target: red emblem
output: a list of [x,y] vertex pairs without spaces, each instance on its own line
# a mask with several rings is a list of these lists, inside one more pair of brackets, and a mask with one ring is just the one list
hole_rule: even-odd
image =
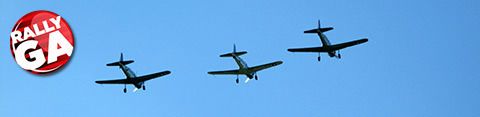
[[65,65],[72,54],[74,45],[73,36],[70,28],[66,21],[60,16],[54,13],[47,11],[35,11],[27,14],[17,21],[10,35],[10,46],[13,57],[20,67],[32,73],[39,74],[48,74],[60,69],[64,65]]

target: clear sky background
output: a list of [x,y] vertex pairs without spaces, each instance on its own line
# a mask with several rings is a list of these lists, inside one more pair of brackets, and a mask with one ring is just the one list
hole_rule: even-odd
[[[0,34],[2,38],[0,45],[0,116],[10,117],[15,116],[308,116],[349,117],[353,116],[374,117],[415,117],[436,116],[457,117],[480,116],[480,56],[479,51],[480,35],[480,0],[409,0],[405,1],[389,0],[366,1],[362,0],[260,1],[256,0],[214,1],[139,1],[135,0],[123,1],[110,0],[102,1],[31,1],[17,0],[7,1],[1,0],[0,5]],[[9,36],[14,24],[24,15],[35,10],[47,10],[57,13],[65,19],[73,30],[75,43],[74,52],[67,65],[55,73],[41,76],[30,73],[18,66],[11,54],[9,46]],[[128,85],[127,93],[123,94],[123,85],[98,85],[93,82],[97,80],[126,78],[118,67],[108,67],[104,64],[119,60],[120,52],[124,52],[124,59],[132,59],[136,62],[128,66],[140,75],[144,75],[165,70],[173,71],[170,75],[146,82],[147,91],[132,92],[134,86]],[[220,54],[231,52],[233,44],[237,44],[237,50],[244,50],[250,53],[240,56],[251,66],[282,60],[285,64],[258,72],[259,80],[246,83],[235,84],[235,76],[210,76],[207,71],[237,69],[238,67],[231,58],[219,58]],[[300,47],[322,46],[318,36],[313,34],[303,34],[304,30],[316,28],[318,18],[324,27],[331,26],[336,29],[325,33],[333,44],[341,43],[367,37],[369,42],[341,50],[342,59],[330,58],[325,53],[321,54],[322,62],[317,62],[317,53],[288,53],[287,48]],[[241,81],[245,81],[246,76],[241,76]]]

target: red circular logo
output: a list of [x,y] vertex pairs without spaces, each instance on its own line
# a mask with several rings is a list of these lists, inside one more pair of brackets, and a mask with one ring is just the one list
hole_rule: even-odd
[[60,16],[54,13],[47,11],[35,11],[27,14],[17,21],[11,33],[10,38],[11,52],[18,65],[29,72],[37,74],[49,74],[61,68],[68,60],[72,54],[74,42],[72,33],[70,28],[66,21]]

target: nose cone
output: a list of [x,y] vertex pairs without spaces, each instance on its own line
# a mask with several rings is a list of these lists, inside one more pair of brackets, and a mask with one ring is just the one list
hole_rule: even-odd
[[335,57],[335,52],[328,52],[329,56],[331,57]]
[[144,82],[140,82],[134,85],[136,88],[142,88],[142,87],[144,84]]
[[253,78],[253,75],[251,74],[247,74],[247,76],[249,79]]

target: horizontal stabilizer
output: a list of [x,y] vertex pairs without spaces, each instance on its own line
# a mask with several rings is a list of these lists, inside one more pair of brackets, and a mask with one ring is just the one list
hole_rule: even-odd
[[316,29],[315,29],[304,31],[304,33],[320,33],[318,31],[322,32],[326,32],[331,30],[334,28],[332,27],[329,27],[325,28],[320,28],[320,30]]
[[238,56],[248,53],[245,51],[241,51],[243,52],[238,52],[223,54],[219,56],[221,57],[232,57],[234,55]]
[[110,66],[120,66],[120,63],[124,65],[125,65],[135,62],[132,60],[126,60],[128,61],[123,61],[115,62],[107,64],[105,65]]
[[304,33],[317,33],[318,32],[317,29],[314,29],[310,30],[304,31]]

